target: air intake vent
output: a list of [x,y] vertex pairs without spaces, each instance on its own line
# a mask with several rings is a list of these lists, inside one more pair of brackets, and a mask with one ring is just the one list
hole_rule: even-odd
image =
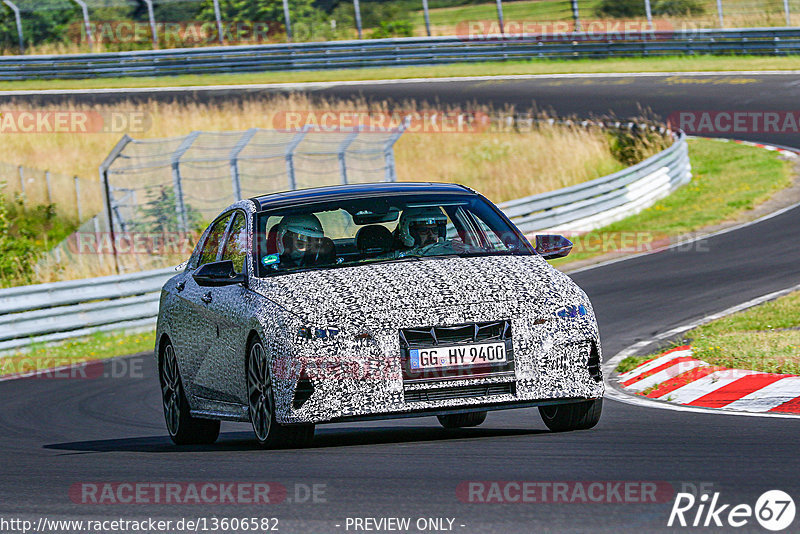
[[431,402],[456,399],[482,397],[486,397],[509,394],[515,394],[515,382],[501,383],[476,385],[407,391],[405,393],[405,401],[409,403],[418,402]]
[[600,363],[600,359],[599,352],[595,343],[593,341],[591,344],[591,351],[589,355],[588,362],[588,370],[591,377],[597,382],[602,382],[602,373]]
[[293,408],[297,409],[301,408],[314,392],[314,388],[313,384],[303,370],[296,386],[292,404]]

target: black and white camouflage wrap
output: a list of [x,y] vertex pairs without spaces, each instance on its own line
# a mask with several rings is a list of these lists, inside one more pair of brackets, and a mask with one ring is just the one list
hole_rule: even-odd
[[[429,412],[499,406],[530,405],[543,400],[600,398],[604,392],[603,383],[590,375],[588,361],[592,344],[601,350],[595,316],[586,294],[566,275],[551,267],[539,255],[460,258],[453,257],[394,263],[379,263],[255,278],[251,257],[247,263],[248,286],[198,287],[191,276],[196,257],[191,258],[185,271],[175,276],[163,287],[157,331],[157,351],[167,335],[175,347],[184,386],[194,415],[247,421],[246,346],[253,332],[261,338],[270,357],[277,419],[281,423],[318,423],[352,417],[399,416],[422,411]],[[466,377],[453,380],[403,384],[399,330],[405,328],[443,326],[510,319],[515,363],[513,376]],[[514,381],[514,392],[490,396],[407,402],[407,391]],[[313,394],[297,409],[292,402],[302,368],[313,385]],[[338,329],[338,335],[319,339],[302,339],[297,332],[303,327]],[[214,300],[207,306],[187,304],[193,294],[211,292]],[[586,314],[560,318],[556,312],[566,306],[583,306]],[[251,201],[240,201],[228,209],[241,209],[251,218],[256,209]],[[186,288],[179,293],[175,287],[183,283]]]

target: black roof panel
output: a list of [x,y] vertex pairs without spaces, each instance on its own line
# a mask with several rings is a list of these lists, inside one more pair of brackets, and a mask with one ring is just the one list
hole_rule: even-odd
[[302,205],[302,203],[352,198],[360,198],[374,196],[383,196],[426,193],[436,193],[445,194],[449,193],[474,194],[471,189],[458,184],[444,183],[392,182],[382,182],[380,183],[370,183],[339,185],[289,191],[276,193],[255,197],[251,199],[260,210],[297,205]]

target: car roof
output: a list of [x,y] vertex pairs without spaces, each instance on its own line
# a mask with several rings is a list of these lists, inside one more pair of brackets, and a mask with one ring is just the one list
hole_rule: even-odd
[[313,202],[357,198],[365,198],[380,196],[394,196],[408,194],[436,193],[441,194],[476,194],[472,190],[462,185],[449,183],[417,182],[385,182],[381,183],[370,183],[339,185],[289,191],[269,194],[251,198],[259,211],[273,208],[300,205]]

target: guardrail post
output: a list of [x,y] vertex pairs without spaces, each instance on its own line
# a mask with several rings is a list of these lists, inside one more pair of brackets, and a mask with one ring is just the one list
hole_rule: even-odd
[[283,8],[285,20],[287,36],[287,40],[292,43],[293,38],[292,31],[290,15],[288,0],[283,0]]
[[171,160],[173,183],[175,197],[177,220],[179,229],[184,232],[188,231],[183,189],[182,188],[182,178],[180,172],[180,159],[191,146],[201,132],[194,131],[187,135],[185,139],[172,155]]
[[429,11],[428,0],[422,0],[423,10],[424,14],[424,18],[427,36],[431,37],[430,19],[429,15]]
[[147,6],[148,16],[151,29],[152,39],[153,45],[153,49],[159,49],[158,40],[156,26],[154,15],[153,6],[153,0],[144,0]]
[[723,11],[722,0],[717,0],[716,2],[719,20],[720,28],[724,28],[724,20]]
[[24,171],[23,166],[19,165],[18,168],[19,180],[20,182],[21,194],[24,198],[26,192],[25,189],[25,184]]
[[3,0],[3,3],[9,7],[14,13],[16,25],[18,36],[18,41],[20,50],[20,54],[24,54],[24,42],[22,26],[20,12],[18,7],[14,3],[9,0]]
[[504,35],[505,31],[504,30],[504,18],[503,13],[502,0],[496,0],[498,20],[501,35]]
[[78,224],[80,224],[82,220],[82,214],[80,197],[80,193],[79,178],[75,175],[73,181],[74,182],[75,196],[76,200],[77,218]]
[[238,164],[238,157],[240,153],[250,141],[257,131],[257,128],[251,128],[244,132],[242,136],[236,144],[231,150],[229,157],[233,192],[235,201],[242,200],[241,188]]
[[88,7],[86,3],[82,0],[72,0],[79,5],[82,11],[87,40],[92,51],[94,47],[94,41],[92,33],[91,28],[88,11]]
[[362,26],[360,8],[359,0],[354,0],[355,20],[357,27],[358,39],[362,39]]
[[348,182],[345,155],[346,157],[346,151],[350,145],[360,133],[362,126],[358,125],[351,133],[349,133],[340,146],[337,154],[338,158],[340,172],[341,184],[347,184]]
[[108,173],[110,167],[124,149],[132,140],[126,133],[122,137],[99,167],[100,178],[104,189],[104,199],[106,215],[108,223],[109,236],[112,247],[112,253],[114,257],[115,270],[119,275],[120,271],[120,267],[117,255],[117,250],[115,240],[115,233],[113,221],[113,199],[109,182]]
[[218,33],[218,40],[220,45],[223,45],[223,32],[221,18],[220,8],[219,4],[219,0],[213,0],[213,5],[215,17]]
[[[93,223],[93,227],[95,234],[95,243],[100,243],[101,238],[99,225],[98,216],[97,215],[92,218]],[[97,253],[99,264],[105,264],[104,255]]]
[[571,0],[572,13],[574,24],[574,32],[581,32],[581,26],[580,22],[579,11],[578,0]]
[[51,171],[47,170],[45,171],[45,175],[47,194],[47,198],[48,204],[52,204],[52,196],[51,179],[50,172]]
[[300,132],[296,133],[295,135],[287,146],[285,153],[286,166],[288,181],[289,190],[293,190],[297,189],[294,162],[294,152],[307,133],[310,129],[312,125],[306,124]]
[[384,147],[384,156],[386,168],[385,171],[385,181],[392,182],[397,181],[395,162],[393,154],[393,146],[408,126],[410,122],[410,117],[407,116],[392,134],[387,141]]

